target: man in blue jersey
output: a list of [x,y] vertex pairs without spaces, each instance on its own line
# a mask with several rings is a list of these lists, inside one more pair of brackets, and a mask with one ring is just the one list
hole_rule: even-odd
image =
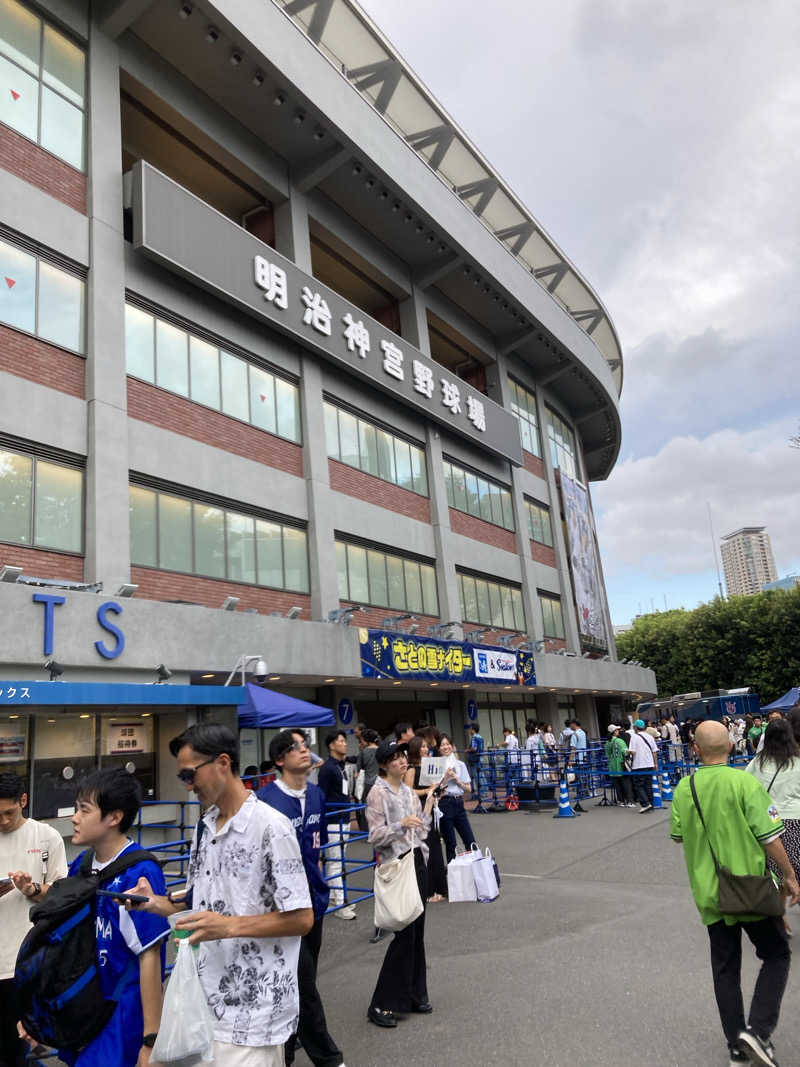
[[269,752],[270,759],[280,773],[280,778],[258,791],[258,797],[287,817],[295,829],[309,885],[314,916],[313,928],[302,938],[297,971],[300,1005],[297,1033],[289,1038],[285,1047],[286,1065],[293,1063],[297,1037],[315,1067],[343,1067],[342,1054],[328,1031],[324,1010],[316,985],[317,966],[321,944],[323,921],[328,904],[330,892],[321,870],[320,849],[328,842],[325,796],[321,788],[307,781],[311,765],[311,756],[306,735],[300,730],[282,730],[271,740]]
[[468,753],[468,762],[470,777],[473,784],[473,788],[478,796],[480,802],[479,790],[480,784],[480,763],[485,747],[484,740],[480,733],[480,727],[478,722],[472,722],[469,726],[471,734],[470,743]]
[[[169,923],[161,916],[126,910],[122,904],[110,897],[98,896],[96,900],[97,959],[104,996],[117,999],[117,1007],[107,1026],[79,1053],[60,1051],[61,1060],[74,1067],[147,1067],[160,1023],[165,956],[165,940],[169,932]],[[90,774],[79,789],[73,822],[73,843],[91,850],[93,855],[92,871],[101,871],[128,851],[140,848],[126,835],[141,805],[141,790],[136,778],[121,769],[107,769]],[[140,878],[145,877],[158,893],[166,892],[163,874],[156,862],[144,861],[131,866],[104,888],[122,892],[134,890]],[[84,851],[69,866],[69,875],[78,875]]]

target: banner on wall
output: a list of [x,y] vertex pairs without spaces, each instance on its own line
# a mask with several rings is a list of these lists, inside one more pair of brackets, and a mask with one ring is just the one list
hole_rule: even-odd
[[121,755],[145,752],[146,747],[145,724],[133,722],[131,723],[119,723],[109,724],[107,738],[107,755]]
[[0,763],[19,762],[27,760],[27,725],[21,725],[15,721],[7,724],[0,724]]
[[534,661],[532,653],[415,636],[401,633],[361,628],[359,634],[362,677],[415,681],[447,681],[485,685],[514,685],[531,687],[536,685]]
[[568,534],[571,565],[578,617],[578,628],[581,636],[593,644],[608,648],[608,639],[605,621],[605,595],[601,582],[587,492],[585,488],[561,472],[561,491]]

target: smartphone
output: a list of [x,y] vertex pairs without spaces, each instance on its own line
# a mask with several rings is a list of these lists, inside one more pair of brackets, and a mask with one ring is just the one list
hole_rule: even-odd
[[128,901],[132,903],[145,903],[150,899],[148,896],[126,892],[118,892],[107,890],[98,890],[96,891],[98,896],[102,896],[114,898],[123,901]]
[[0,878],[0,889],[5,888],[13,884],[13,879],[8,877]]

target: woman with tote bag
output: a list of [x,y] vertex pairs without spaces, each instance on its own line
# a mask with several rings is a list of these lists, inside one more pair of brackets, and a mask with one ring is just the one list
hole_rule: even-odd
[[423,811],[418,796],[402,781],[408,767],[405,746],[387,738],[379,745],[376,754],[380,775],[370,792],[367,802],[367,818],[370,842],[376,849],[379,865],[399,859],[412,851],[418,890],[422,904],[422,911],[414,921],[395,933],[388,947],[367,1014],[368,1020],[378,1026],[388,1028],[397,1026],[396,1014],[416,1013],[429,1014],[432,1008],[428,999],[424,939],[427,846],[425,842],[430,824],[433,795],[429,796]]

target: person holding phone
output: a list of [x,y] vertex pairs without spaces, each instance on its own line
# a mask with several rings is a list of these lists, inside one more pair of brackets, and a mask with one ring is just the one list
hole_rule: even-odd
[[23,813],[28,801],[23,780],[16,775],[5,773],[0,775],[0,927],[5,935],[0,940],[0,1067],[16,1067],[23,1064],[26,1052],[26,1045],[18,1036],[14,974],[17,952],[30,927],[29,913],[31,905],[41,898],[55,880],[66,876],[67,868],[64,843],[60,834],[47,824],[26,817]]

